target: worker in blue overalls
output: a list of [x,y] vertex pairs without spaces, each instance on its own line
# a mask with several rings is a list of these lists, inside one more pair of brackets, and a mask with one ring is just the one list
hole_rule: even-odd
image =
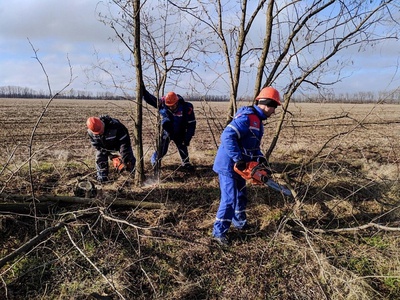
[[234,167],[241,171],[245,170],[247,162],[254,161],[261,163],[266,163],[266,160],[260,149],[261,140],[264,132],[263,124],[262,122],[275,113],[277,106],[281,105],[279,92],[274,87],[264,87],[256,98],[255,105],[242,107],[238,110],[233,119],[222,132],[221,139],[221,143],[218,149],[213,166],[213,170],[218,173],[221,195],[219,208],[216,215],[212,233],[213,239],[222,245],[228,245],[229,241],[226,235],[231,223],[238,229],[245,229],[247,224],[246,213],[247,200],[246,181],[239,174],[234,171]]
[[152,106],[159,109],[161,117],[162,132],[160,138],[160,154],[156,150],[151,157],[151,162],[153,166],[165,156],[168,150],[170,142],[173,141],[178,149],[182,166],[189,170],[193,169],[193,165],[191,163],[189,158],[188,147],[195,133],[196,125],[196,120],[193,105],[189,102],[185,101],[182,97],[174,92],[168,92],[165,96],[160,99],[158,99],[143,88],[143,99]]

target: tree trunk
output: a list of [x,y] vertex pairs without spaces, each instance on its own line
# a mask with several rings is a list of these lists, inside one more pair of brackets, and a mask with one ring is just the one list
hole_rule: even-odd
[[136,80],[137,84],[136,89],[136,93],[135,120],[135,126],[134,130],[135,144],[136,168],[135,184],[138,186],[142,185],[145,179],[144,168],[143,151],[142,128],[142,122],[143,124],[142,115],[142,87],[144,87],[143,77],[142,72],[141,53],[140,42],[140,0],[132,0],[133,7],[134,41],[134,57],[136,72]]

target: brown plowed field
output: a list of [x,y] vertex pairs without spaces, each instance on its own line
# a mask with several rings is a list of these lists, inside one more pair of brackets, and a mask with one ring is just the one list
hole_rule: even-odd
[[[94,299],[94,295],[108,295],[110,299],[246,299],[397,299],[400,292],[399,214],[400,184],[400,105],[372,104],[290,104],[277,144],[270,158],[270,165],[278,182],[291,184],[297,194],[298,207],[295,201],[265,187],[249,186],[248,220],[252,226],[249,232],[229,231],[231,246],[223,250],[211,242],[210,235],[220,195],[217,175],[211,169],[226,117],[227,103],[193,102],[197,119],[197,132],[189,148],[191,159],[196,168],[194,172],[181,171],[176,147],[171,144],[169,154],[163,159],[161,177],[154,179],[149,160],[155,144],[156,113],[155,108],[144,106],[143,115],[144,122],[143,133],[146,180],[144,187],[135,187],[131,177],[113,173],[114,182],[98,187],[100,192],[91,206],[51,206],[46,213],[40,214],[28,197],[29,211],[22,213],[0,212],[0,261],[43,230],[68,219],[68,224],[16,256],[0,270],[0,295],[6,295],[8,299]],[[12,195],[32,195],[32,190],[39,199],[42,194],[72,196],[75,182],[81,178],[95,179],[94,152],[88,140],[85,124],[87,117],[107,114],[121,120],[133,134],[133,101],[55,100],[48,105],[46,100],[0,99],[0,202],[12,204],[18,202]],[[162,209],[118,208],[103,205],[103,195],[118,199],[146,201],[166,205]],[[268,150],[283,110],[278,110],[265,126],[263,150]],[[36,208],[44,203],[36,202]]]
[[[270,160],[284,164],[293,160],[305,160],[319,151],[332,138],[321,155],[327,154],[331,149],[344,158],[373,159],[380,163],[398,163],[400,128],[400,105],[348,104],[310,104],[291,104],[276,148]],[[32,139],[32,151],[36,155],[51,160],[62,154],[70,160],[85,161],[93,156],[93,152],[88,141],[85,124],[87,117],[106,114],[119,119],[132,131],[134,126],[133,113],[134,103],[129,101],[67,100],[53,100],[41,117],[48,100],[0,99],[0,144],[2,145],[1,160],[3,164],[10,158],[26,159],[28,148]],[[194,102],[197,119],[197,131],[190,147],[190,153],[194,164],[208,165],[212,163],[221,131],[224,125],[227,108],[227,103],[216,103]],[[156,114],[155,108],[145,106],[143,110],[143,138],[146,163],[154,149]],[[281,113],[278,108],[277,114],[268,120],[263,143],[264,151],[269,146]],[[165,164],[176,163],[178,159],[175,147],[171,146],[170,153],[165,160]]]

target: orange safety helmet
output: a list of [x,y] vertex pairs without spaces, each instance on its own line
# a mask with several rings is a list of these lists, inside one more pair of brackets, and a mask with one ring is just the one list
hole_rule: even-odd
[[274,88],[272,87],[266,87],[262,89],[259,94],[256,98],[256,100],[265,99],[270,99],[276,101],[279,107],[281,105],[279,92]]
[[176,93],[172,92],[168,92],[166,96],[165,97],[165,103],[167,106],[171,106],[175,105],[178,101],[179,99]]
[[103,133],[104,131],[104,123],[97,117],[89,117],[86,123],[89,130],[93,132],[93,134],[94,134],[98,135]]

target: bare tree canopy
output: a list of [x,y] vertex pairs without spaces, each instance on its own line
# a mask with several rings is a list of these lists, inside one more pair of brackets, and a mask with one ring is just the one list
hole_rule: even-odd
[[[397,39],[398,25],[396,16],[399,4],[395,1],[320,1],[283,1],[265,0],[255,3],[246,0],[228,1],[202,1],[169,1],[163,2],[145,1],[140,8],[142,23],[142,46],[143,58],[142,65],[145,82],[153,87],[156,92],[163,94],[166,86],[177,89],[182,89],[189,93],[205,94],[210,90],[223,93],[230,92],[230,107],[228,111],[228,121],[236,110],[239,90],[253,85],[252,97],[264,86],[273,85],[281,91],[289,102],[295,92],[326,91],[336,83],[349,77],[345,67],[352,64],[354,55],[389,39]],[[104,16],[103,20],[107,21],[119,34],[125,45],[130,46],[132,34],[122,33],[133,29],[127,19],[129,1],[111,1],[120,7],[122,12],[116,17]]]

